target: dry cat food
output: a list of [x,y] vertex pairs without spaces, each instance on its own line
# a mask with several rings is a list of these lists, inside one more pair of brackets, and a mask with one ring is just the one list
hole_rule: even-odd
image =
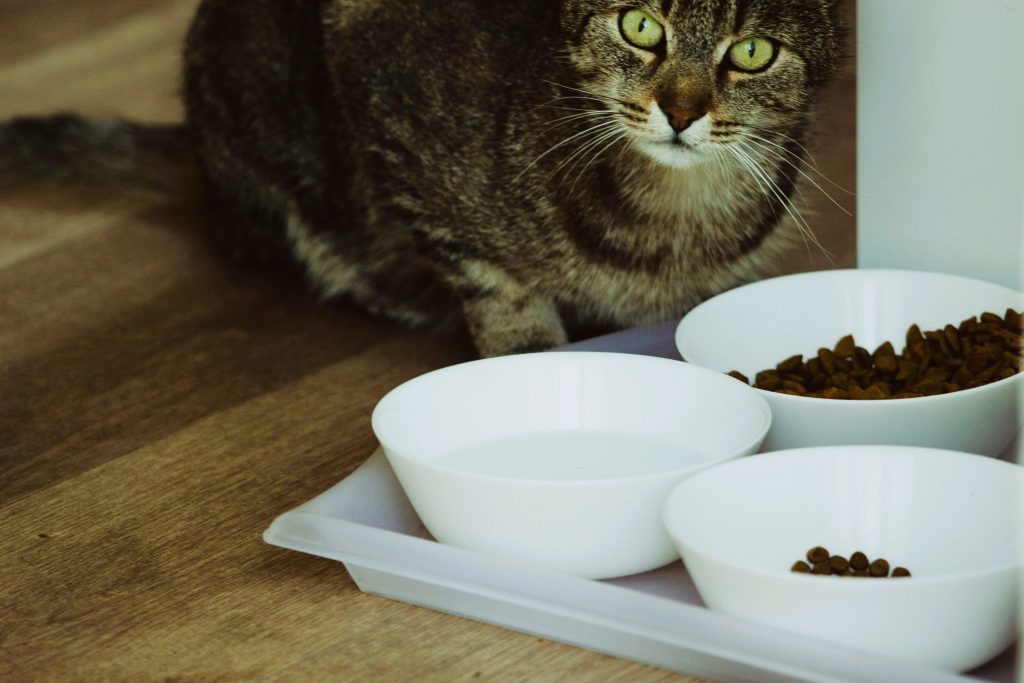
[[816,546],[806,553],[807,562],[800,560],[794,563],[791,568],[791,572],[846,577],[897,578],[910,577],[911,573],[903,567],[897,567],[890,572],[890,566],[887,560],[879,558],[871,562],[864,553],[859,551],[853,553],[848,559],[840,555],[831,555],[828,550],[820,546]]
[[[1008,308],[1004,316],[987,312],[963,321],[958,326],[946,325],[943,329],[923,332],[915,324],[907,331],[905,349],[898,355],[890,342],[884,343],[873,352],[856,345],[853,335],[842,337],[833,349],[820,348],[816,356],[805,361],[802,355],[791,356],[774,367],[757,373],[753,387],[793,395],[837,399],[874,399],[909,398],[942,394],[980,386],[1018,374],[1024,364],[1024,321],[1020,312]],[[751,381],[740,372],[734,371],[727,373],[749,385]]]

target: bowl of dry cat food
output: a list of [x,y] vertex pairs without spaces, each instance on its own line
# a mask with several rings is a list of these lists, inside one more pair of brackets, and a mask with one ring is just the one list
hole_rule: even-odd
[[1022,422],[1022,344],[1024,293],[976,279],[929,272],[866,269],[823,271],[778,277],[743,286],[709,299],[686,314],[676,330],[676,344],[684,360],[730,375],[755,387],[773,408],[773,426],[762,449],[777,450],[807,446],[853,444],[890,444],[934,447],[990,455],[1000,455],[1020,430]]
[[696,471],[756,451],[770,426],[771,413],[762,396],[725,375],[674,360],[615,353],[564,352],[527,354],[486,359],[457,365],[422,375],[390,391],[375,407],[371,426],[420,520],[438,541],[505,559],[522,561],[590,578],[607,578],[646,571],[675,561],[678,557],[661,521],[661,505],[675,484]]
[[1024,468],[1004,461],[946,450],[890,446],[833,446],[773,452],[728,462],[686,478],[669,496],[664,507],[664,522],[701,597],[710,609],[821,639],[938,668],[960,671],[974,668],[1002,652],[1014,641],[1022,554],[1018,540],[1019,498],[1024,486]]

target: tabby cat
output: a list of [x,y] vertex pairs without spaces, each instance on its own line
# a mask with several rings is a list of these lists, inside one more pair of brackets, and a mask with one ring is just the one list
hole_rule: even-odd
[[205,0],[199,8],[185,48],[186,124],[170,128],[67,116],[13,120],[0,127],[0,180],[83,180],[161,185],[195,171],[210,202],[211,228],[218,243],[235,256],[262,261],[291,260],[325,298],[346,297],[374,312],[413,324],[466,324],[482,356],[546,349],[564,343],[573,325],[628,326],[678,317],[702,299],[754,276],[795,228],[788,205],[802,167],[815,98],[841,62],[843,34],[834,0],[394,0]]

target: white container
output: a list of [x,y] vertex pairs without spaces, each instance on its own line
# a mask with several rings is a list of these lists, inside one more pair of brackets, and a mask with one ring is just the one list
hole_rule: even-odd
[[525,560],[585,577],[611,577],[641,572],[669,563],[677,557],[660,520],[661,503],[676,483],[699,469],[756,451],[771,423],[769,407],[754,391],[721,374],[676,361],[623,354],[566,352],[515,356],[474,361],[429,373],[398,387],[383,398],[373,413],[372,426],[407,495],[427,528],[439,541],[501,557]]
[[1024,9],[1020,0],[857,0],[858,133],[858,262],[860,266],[950,271],[1024,290],[1024,134],[1021,123],[1024,106],[1024,85],[1019,56],[1020,37],[1024,32]]
[[[1024,294],[995,284],[952,275],[894,270],[835,270],[785,276],[743,286],[707,300],[684,317],[676,331],[676,344],[683,359],[723,373],[736,369],[752,379],[758,373],[797,353],[812,358],[820,347],[832,348],[841,337],[853,333],[857,344],[872,351],[885,341],[891,342],[898,353],[903,349],[907,329],[916,322],[922,330],[938,329],[990,310],[1002,314],[1006,308],[1024,309]],[[772,405],[773,425],[762,450],[778,450],[809,446],[851,444],[891,444],[935,447],[995,456],[1002,452],[1021,428],[1024,406],[1019,399],[1024,373],[987,385],[938,396],[874,401],[837,400],[796,396],[757,390]]]
[[[344,480],[323,493],[278,517],[263,535],[267,543],[342,562],[362,591],[511,629],[723,683],[937,683],[1014,683],[1013,653],[1009,651],[966,677],[881,656],[705,609],[681,562],[647,573],[605,581],[588,580],[510,560],[501,560],[430,540],[383,456],[379,452]],[[347,624],[338,621],[339,634]]]
[[[716,467],[686,480],[670,495],[665,507],[665,523],[704,602],[713,610],[887,656],[950,670],[965,670],[993,657],[1014,641],[1020,552],[1016,542],[1019,496],[1024,480],[1022,468],[999,460],[934,449],[850,446],[799,450],[765,454]],[[819,545],[846,557],[858,550],[909,569],[913,576],[899,579],[845,578],[792,573],[789,567],[812,547]]]

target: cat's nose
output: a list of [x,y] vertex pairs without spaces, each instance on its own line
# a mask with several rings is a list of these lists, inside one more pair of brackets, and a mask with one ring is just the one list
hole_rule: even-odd
[[669,123],[676,133],[680,133],[689,127],[695,121],[702,117],[706,112],[694,109],[677,106],[668,106],[660,105],[667,118]]

